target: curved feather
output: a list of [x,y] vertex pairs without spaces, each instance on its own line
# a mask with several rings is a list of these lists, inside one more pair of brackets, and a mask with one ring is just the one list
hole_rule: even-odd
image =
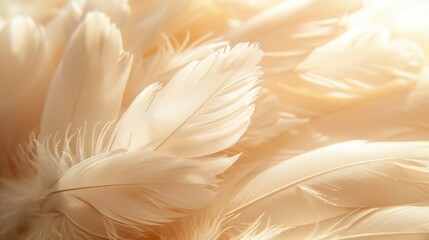
[[[284,103],[287,104],[300,106],[314,112],[315,115],[331,112],[371,98],[403,88],[416,82],[419,78],[424,65],[425,58],[423,49],[412,41],[404,39],[391,39],[388,29],[373,27],[366,28],[351,28],[345,34],[314,51],[306,60],[298,65],[288,76],[287,80],[281,82],[276,88],[275,92],[281,96]],[[317,100],[319,105],[308,104]]]
[[227,33],[225,38],[233,43],[241,41],[246,41],[259,42],[264,52],[264,59],[262,63],[265,73],[265,78],[268,83],[274,83],[278,81],[286,79],[286,74],[307,57],[313,50],[334,38],[343,32],[344,28],[340,26],[339,19],[347,13],[357,9],[361,6],[361,1],[357,0],[338,1],[332,0],[327,1],[323,0],[306,0],[304,1],[285,1],[266,10],[246,21],[237,28]]
[[86,4],[86,0],[70,0],[62,9],[58,9],[53,17],[47,22],[45,26],[47,34],[47,40],[52,50],[52,61],[57,65],[63,57],[65,47],[67,46],[69,40],[79,23],[82,19],[84,15],[84,9]]
[[287,240],[290,239],[316,239],[321,240],[336,239],[340,240],[357,239],[398,240],[406,239],[409,240],[416,240],[427,239],[429,236],[429,210],[427,206],[394,206],[394,207],[375,209],[364,209],[339,217],[290,230],[286,232],[277,239]]
[[249,127],[239,142],[236,147],[241,149],[259,145],[273,138],[290,129],[307,122],[307,119],[300,119],[293,115],[286,112],[282,109],[282,105],[279,101],[276,95],[267,89],[263,88],[262,92],[255,103],[255,111],[252,117]]
[[133,100],[144,88],[153,83],[158,82],[164,85],[182,68],[194,60],[200,60],[215,52],[221,48],[226,46],[227,42],[223,41],[213,40],[205,41],[205,37],[200,39],[187,46],[189,44],[185,41],[181,46],[174,46],[174,42],[166,37],[165,38],[165,44],[161,45],[156,52],[151,55],[137,59],[133,67],[124,97],[124,104],[129,105]]
[[[163,153],[144,151],[128,152],[117,150],[112,152],[88,159],[72,167],[63,174],[46,194],[42,206],[42,217],[48,221],[64,221],[72,223],[77,232],[82,231],[89,237],[107,238],[109,234],[115,233],[119,239],[132,239],[157,225],[169,222],[184,215],[191,210],[200,208],[214,197],[214,192],[208,188],[219,181],[215,176],[221,173],[235,161],[236,157],[217,159],[209,159],[205,161],[183,159],[179,159]],[[46,231],[46,235],[56,229],[37,229],[35,234],[44,234],[39,231]]]
[[287,227],[292,226],[304,225],[345,214],[355,209],[363,208],[413,204],[427,201],[429,191],[428,178],[429,180],[428,161],[429,142],[421,142],[367,143],[359,141],[352,141],[333,145],[305,153],[281,162],[260,173],[249,176],[247,184],[243,187],[236,190],[236,194],[228,202],[228,214],[241,212],[236,221],[253,220],[265,212],[274,224],[283,224]]
[[[259,91],[257,84],[262,71],[256,65],[260,60],[262,54],[256,45],[244,44],[238,45],[231,49],[227,47],[214,53],[200,61],[193,61],[175,75],[163,89],[149,97],[138,97],[136,101],[146,101],[150,99],[150,103],[135,103],[147,107],[146,111],[137,108],[133,108],[122,116],[130,119],[135,118],[135,124],[129,126],[122,124],[119,128],[117,135],[126,137],[114,138],[113,148],[125,147],[131,150],[139,148],[168,152],[180,157],[195,157],[207,155],[227,149],[237,142],[248,126],[253,109],[252,104]],[[142,94],[147,94],[144,90]]]
[[85,20],[75,31],[67,47],[62,61],[58,67],[51,85],[45,106],[41,127],[41,135],[46,136],[56,133],[63,134],[69,124],[76,128],[87,126],[90,130],[98,123],[106,123],[115,119],[119,112],[123,93],[130,71],[132,63],[132,57],[123,51],[121,35],[118,29],[110,23],[109,18],[101,13],[94,12],[88,14]]
[[178,0],[174,1],[164,0],[154,0],[152,1],[131,1],[130,5],[133,10],[131,17],[123,30],[124,40],[128,49],[137,56],[145,53],[154,43],[159,33],[169,24],[182,13],[191,2],[191,0]]
[[[266,144],[272,148],[274,154],[278,150],[284,153],[279,154],[279,160],[286,154],[294,154],[307,151],[315,148],[344,141],[356,139],[365,139],[383,141],[394,141],[427,140],[429,136],[429,115],[425,112],[429,107],[429,99],[426,94],[429,90],[429,73],[427,69],[415,86],[413,86],[396,91],[389,92],[378,97],[354,106],[322,116],[294,129],[293,132],[286,132]],[[248,154],[258,155],[258,150]],[[359,124],[355,124],[358,119]]]
[[8,19],[0,30],[0,53],[1,51],[0,63],[0,172],[6,174],[14,173],[15,159],[19,144],[23,144],[29,139],[29,134],[37,128],[41,118],[45,96],[48,90],[49,76],[51,71],[50,64],[49,46],[46,42],[46,35],[43,27],[37,24],[29,17],[18,16]]

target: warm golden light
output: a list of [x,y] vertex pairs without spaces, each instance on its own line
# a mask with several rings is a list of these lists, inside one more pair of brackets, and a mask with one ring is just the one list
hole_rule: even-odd
[[348,239],[407,240],[429,239],[429,42],[429,0],[43,0],[0,0],[0,240],[344,240]]
[[425,47],[428,52],[429,48],[429,43],[427,34],[429,27],[429,1],[425,0],[366,0],[366,7],[362,10],[361,21],[365,21],[365,18],[370,18],[373,23],[383,25],[390,29],[395,36],[409,38],[413,39],[421,44]]

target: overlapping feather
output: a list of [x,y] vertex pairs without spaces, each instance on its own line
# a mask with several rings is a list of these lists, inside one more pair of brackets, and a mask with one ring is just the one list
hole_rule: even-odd
[[[235,158],[230,158],[200,161],[196,160],[181,159],[162,153],[146,151],[140,151],[129,153],[123,150],[110,152],[106,155],[100,155],[86,160],[65,171],[45,194],[42,203],[41,218],[54,218],[50,221],[66,221],[75,228],[77,232],[84,232],[87,237],[94,237],[103,239],[113,236],[120,239],[133,239],[147,231],[152,227],[163,223],[172,221],[193,209],[199,209],[213,198],[214,194],[208,187],[218,182],[215,176],[221,173],[234,162]],[[41,233],[36,230],[33,234],[48,234],[54,230],[50,229],[39,229],[48,233]],[[68,238],[74,239],[73,235]]]
[[253,110],[253,103],[260,89],[256,86],[262,73],[257,65],[261,58],[262,52],[258,50],[256,45],[244,43],[231,48],[227,47],[212,54],[200,61],[193,61],[181,70],[160,90],[156,92],[156,86],[151,86],[149,91],[144,90],[119,121],[112,148],[127,148],[131,150],[141,148],[171,153],[183,157],[198,157],[208,155],[222,151],[234,145],[244,133],[249,123]]
[[[290,105],[288,110],[306,117],[316,117],[322,114],[329,113],[352,105],[357,103],[402,89],[416,83],[424,66],[425,58],[422,48],[410,40],[398,39],[391,39],[390,34],[385,28],[368,27],[363,29],[351,28],[341,36],[313,52],[305,61],[301,63],[290,73],[286,79],[273,89],[281,98],[284,103]],[[310,104],[315,101],[319,101],[317,105]],[[301,108],[304,113],[296,110]]]
[[261,47],[264,51],[264,59],[262,63],[265,71],[266,80],[265,84],[270,84],[287,79],[286,74],[302,61],[316,48],[331,40],[343,32],[344,28],[340,24],[340,18],[346,14],[359,8],[361,1],[357,0],[338,1],[332,0],[327,1],[319,0],[306,0],[304,1],[285,1],[281,4],[275,5],[249,19],[235,29],[233,29],[224,36],[233,43],[241,41],[253,41],[261,43]]
[[179,46],[175,46],[175,39],[169,39],[165,36],[165,43],[158,48],[156,52],[151,55],[136,60],[124,95],[124,104],[128,106],[141,91],[150,84],[156,82],[165,84],[182,68],[191,62],[196,60],[200,60],[206,57],[222,47],[226,46],[228,42],[213,40],[205,40],[208,36],[194,42],[188,46],[186,40]]
[[65,51],[64,57],[57,69],[51,84],[44,109],[41,127],[41,136],[47,136],[57,133],[63,136],[67,127],[71,124],[73,128],[81,128],[85,126],[91,129],[100,123],[104,124],[118,117],[124,90],[131,70],[132,56],[123,51],[121,35],[118,29],[110,23],[109,18],[101,13],[94,12],[88,14],[86,18],[74,33]]
[[47,93],[50,68],[49,64],[50,48],[46,41],[47,37],[43,27],[36,23],[30,17],[17,16],[10,19],[6,22],[4,27],[0,29],[0,100],[0,173],[7,175],[14,174],[15,162],[18,149],[18,145],[26,142],[31,131],[38,126],[40,120],[46,93]]
[[[429,152],[427,107],[428,73],[421,74],[424,64],[424,51],[412,41],[391,38],[387,30],[371,27],[347,29],[342,17],[359,8],[360,0],[337,1],[333,0],[277,1],[239,3],[179,1],[71,0],[62,10],[33,13],[26,8],[9,11],[0,8],[0,51],[7,57],[0,59],[2,85],[0,158],[14,161],[16,178],[0,178],[0,239],[270,239],[424,239],[428,237]],[[45,106],[40,136],[31,138],[28,148],[16,146],[37,128],[51,72],[48,65],[57,66]],[[238,45],[231,47],[219,37],[205,42],[207,20],[211,20],[211,31]],[[169,30],[172,37],[164,46],[158,44],[161,30]],[[258,87],[261,76],[260,61],[265,72],[265,88]],[[34,19],[12,16],[27,11]],[[6,1],[7,6],[34,6]],[[256,45],[241,41],[258,41],[264,53]],[[180,31],[190,27],[190,34]],[[129,50],[137,59],[134,64],[131,56]],[[246,7],[239,11],[235,4]]]
[[[429,189],[427,181],[428,177],[428,155],[429,147],[428,142],[388,142],[372,143],[360,141],[353,141],[333,145],[315,150],[283,161],[265,170],[254,171],[235,170],[235,174],[229,175],[229,179],[232,183],[223,184],[221,192],[212,203],[206,207],[206,213],[216,209],[224,215],[214,214],[210,218],[225,218],[232,215],[232,220],[226,222],[219,231],[223,232],[229,229],[240,228],[243,223],[250,223],[255,221],[263,214],[269,217],[271,224],[278,224],[286,229],[283,236],[275,239],[294,239],[309,238],[319,228],[319,224],[324,224],[323,230],[328,231],[330,237],[313,239],[332,239],[337,231],[342,234],[349,226],[342,222],[344,218],[354,219],[355,213],[363,209],[394,208],[394,206],[427,204]],[[185,225],[177,231],[189,232],[192,225]],[[421,223],[414,228],[423,229],[427,226]],[[420,236],[425,236],[426,232],[422,232]],[[366,232],[362,228],[358,231]]]

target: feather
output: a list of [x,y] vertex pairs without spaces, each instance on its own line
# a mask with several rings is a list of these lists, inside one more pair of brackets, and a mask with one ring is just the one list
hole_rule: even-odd
[[297,228],[286,232],[278,238],[283,240],[292,239],[315,239],[320,240],[335,239],[339,240],[358,239],[396,240],[406,239],[409,240],[416,240],[427,239],[429,236],[429,208],[426,206],[395,206],[393,207],[378,209],[363,209],[344,216]]
[[83,19],[81,18],[88,13],[94,11],[101,12],[108,16],[114,25],[120,29],[125,28],[125,23],[130,19],[130,8],[126,0],[121,0],[104,1],[96,0],[71,0],[66,4],[64,8],[59,10],[55,17],[48,22],[46,27],[49,38],[49,43],[54,51],[55,57],[61,59],[64,49],[66,46],[75,29]]
[[267,220],[263,219],[263,215],[250,224],[242,224],[242,226],[235,228],[230,227],[229,224],[236,216],[223,216],[223,205],[212,206],[210,207],[206,207],[200,210],[194,212],[190,215],[175,222],[163,229],[161,237],[162,240],[172,239],[183,240],[198,240],[202,239],[209,240],[227,239],[240,240],[251,240],[271,239],[287,230],[288,229],[278,225],[270,225],[269,219]]
[[41,118],[41,114],[48,86],[49,74],[50,74],[49,47],[46,43],[46,35],[43,28],[28,17],[17,16],[10,19],[5,22],[5,26],[0,31],[0,50],[1,54],[0,61],[0,149],[0,172],[6,174],[13,174],[14,160],[19,144],[24,144],[28,139],[30,132],[37,128]]
[[[429,115],[425,113],[429,106],[429,99],[426,94],[429,90],[429,71],[425,69],[425,72],[417,83],[417,85],[386,94],[346,109],[328,114],[313,120],[293,130],[293,132],[286,132],[267,144],[275,152],[279,150],[286,154],[290,153],[294,154],[307,151],[315,148],[344,141],[356,139],[365,139],[383,141],[398,141],[421,140],[427,140],[429,136]],[[258,156],[257,150],[248,155]],[[280,160],[284,154],[279,154]],[[357,120],[360,124],[355,124]],[[265,150],[264,155],[268,154]]]
[[183,216],[191,210],[200,208],[213,198],[215,194],[208,188],[219,181],[215,176],[221,173],[235,161],[236,157],[217,159],[208,159],[204,161],[183,159],[179,159],[163,153],[145,151],[127,152],[123,150],[117,150],[82,161],[66,171],[53,183],[51,188],[44,194],[44,199],[41,204],[40,216],[43,221],[52,221],[47,229],[36,227],[30,235],[45,236],[62,229],[52,229],[52,226],[62,226],[53,222],[63,221],[74,227],[76,234],[83,234],[89,237],[107,238],[111,233],[119,239],[132,239],[157,225],[172,221],[177,218]]
[[56,66],[61,59],[64,53],[64,49],[66,46],[76,27],[79,23],[84,15],[84,10],[86,1],[82,0],[70,0],[63,8],[58,10],[55,15],[46,24],[47,40],[51,49],[53,58],[52,63],[53,61]]
[[174,46],[174,42],[166,37],[165,38],[165,44],[161,45],[155,53],[146,57],[140,58],[134,64],[124,97],[124,104],[128,106],[137,95],[146,87],[152,83],[158,82],[164,85],[182,68],[194,60],[200,60],[215,52],[217,50],[226,46],[227,42],[216,40],[217,39],[206,41],[204,37],[190,44],[186,41],[179,46]]
[[271,225],[270,227],[269,220],[266,225],[267,226],[261,228],[261,227],[263,216],[262,216],[248,226],[245,230],[240,232],[237,236],[230,238],[232,240],[269,240],[274,238],[287,230],[288,229],[281,226]]
[[182,240],[202,240],[200,239],[211,240],[222,239],[222,235],[223,235],[226,229],[224,229],[225,223],[232,219],[229,217],[224,217],[222,214],[222,206],[217,206],[217,208],[204,208],[200,210],[193,212],[188,216],[163,228],[161,234],[161,240],[167,240],[171,239]]
[[0,239],[19,239],[18,229],[24,229],[32,219],[32,213],[31,209],[35,199],[37,198],[40,189],[35,183],[33,178],[29,177],[30,173],[29,176],[18,180],[17,179],[9,180],[1,179],[0,184],[0,223],[2,227],[0,230]]
[[98,11],[103,13],[108,16],[115,25],[120,29],[124,29],[126,24],[130,17],[131,11],[128,1],[124,0],[112,0],[108,1],[98,0],[86,0],[86,2],[84,10],[86,13],[94,11]]
[[123,93],[130,71],[132,63],[132,57],[123,51],[122,46],[121,34],[115,26],[110,24],[109,18],[101,13],[94,12],[88,14],[84,22],[75,31],[67,47],[63,60],[57,69],[51,85],[45,106],[41,127],[41,136],[48,136],[55,133],[63,135],[68,125],[72,124],[73,128],[79,128],[85,125],[90,129],[98,123],[104,124],[115,119],[119,112]]
[[159,32],[179,16],[184,9],[190,4],[191,0],[179,0],[175,1],[163,0],[153,0],[149,1],[130,1],[131,8],[137,13],[132,14],[127,25],[123,30],[124,38],[127,48],[137,56],[145,53],[153,44]]
[[[253,109],[252,104],[260,89],[256,86],[262,71],[256,66],[260,59],[262,54],[256,45],[245,44],[238,45],[231,49],[227,47],[214,53],[200,61],[191,62],[174,76],[164,88],[157,92],[151,90],[152,96],[138,96],[136,101],[151,101],[134,104],[148,108],[144,111],[140,108],[132,106],[129,111],[125,112],[122,118],[128,119],[118,126],[112,148],[127,148],[131,151],[138,148],[168,152],[181,157],[195,157],[208,155],[227,149],[237,142],[248,126]],[[147,91],[143,91],[141,95],[147,95]],[[124,124],[132,122],[135,124]]]
[[428,164],[429,142],[404,142],[368,143],[360,141],[353,141],[333,145],[311,151],[283,161],[258,174],[247,176],[247,184],[242,187],[236,189],[235,194],[229,194],[227,214],[242,213],[236,220],[239,222],[254,219],[265,212],[274,224],[282,224],[286,227],[290,227],[308,224],[345,214],[355,209],[420,203],[428,200],[429,188],[428,181],[429,175]]
[[259,145],[279,135],[285,131],[307,122],[307,119],[300,119],[293,115],[283,111],[282,106],[278,100],[277,96],[267,89],[264,88],[258,99],[255,103],[255,111],[253,115],[248,129],[235,147],[241,149]]
[[266,83],[273,83],[285,79],[285,74],[291,70],[302,61],[316,48],[331,40],[344,31],[339,24],[339,19],[346,13],[358,9],[362,2],[358,0],[339,1],[331,0],[327,1],[323,0],[308,0],[304,1],[287,1],[269,8],[246,21],[237,28],[230,31],[226,34],[225,38],[233,43],[241,41],[246,41],[261,42],[261,47],[264,51],[264,59],[262,63],[264,67]]
[[[425,57],[423,49],[412,41],[404,39],[391,39],[388,29],[373,27],[351,28],[345,34],[314,51],[306,60],[298,65],[288,76],[287,80],[280,82],[275,91],[278,95],[283,96],[282,101],[286,104],[301,106],[313,112],[315,116],[344,108],[371,98],[403,88],[417,81],[424,65]],[[307,104],[318,100],[319,104]]]
[[33,19],[38,23],[42,23],[46,21],[52,17],[58,7],[62,6],[63,2],[61,1],[20,1],[8,0],[0,1],[0,18],[5,19],[9,19],[18,16],[27,16]]

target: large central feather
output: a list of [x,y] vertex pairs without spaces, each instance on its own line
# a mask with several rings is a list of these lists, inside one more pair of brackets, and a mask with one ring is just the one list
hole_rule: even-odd
[[238,45],[231,49],[227,47],[214,53],[200,61],[192,62],[174,76],[162,90],[154,91],[153,86],[141,93],[141,94],[125,113],[118,124],[118,129],[113,147],[126,147],[131,150],[143,147],[147,149],[173,153],[177,156],[186,157],[195,157],[207,155],[224,150],[236,143],[245,131],[249,123],[253,108],[252,104],[260,89],[255,87],[261,74],[260,68],[255,65],[260,61],[262,53],[256,46],[245,43]]

